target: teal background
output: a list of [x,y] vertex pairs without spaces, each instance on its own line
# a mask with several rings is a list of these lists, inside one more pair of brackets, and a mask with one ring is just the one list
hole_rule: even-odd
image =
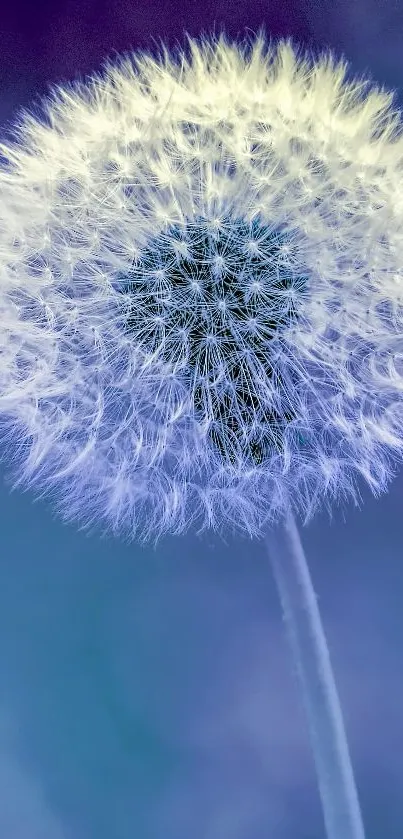
[[[0,775],[3,779],[0,806],[0,835],[14,839],[127,839],[134,836],[170,839],[218,837],[261,839],[268,837],[312,839],[323,836],[321,815],[305,727],[270,568],[262,544],[241,540],[221,544],[213,537],[168,538],[156,551],[86,536],[53,520],[48,507],[23,495],[11,495],[1,489],[2,553],[0,564]],[[400,531],[402,478],[378,501],[366,497],[363,510],[336,516],[332,524],[322,515],[303,533],[338,680],[369,839],[401,837],[402,814],[403,740],[401,651],[403,646],[401,607],[403,584]]]

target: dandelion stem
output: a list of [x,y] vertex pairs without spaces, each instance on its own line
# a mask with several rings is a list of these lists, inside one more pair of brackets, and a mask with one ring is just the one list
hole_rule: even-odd
[[281,601],[290,644],[294,657],[301,686],[311,739],[328,839],[365,839],[365,835],[340,704],[330,660],[329,652],[314,590],[303,548],[294,517],[289,511],[283,522],[268,532],[266,543]]

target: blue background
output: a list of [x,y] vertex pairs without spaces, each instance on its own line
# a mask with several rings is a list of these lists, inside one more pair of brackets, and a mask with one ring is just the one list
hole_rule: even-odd
[[[247,839],[321,839],[324,831],[309,746],[272,577],[262,544],[239,539],[223,544],[214,535],[165,539],[156,551],[86,536],[55,520],[48,505],[16,492],[11,495],[3,480],[0,487],[0,839]],[[143,4],[106,0],[31,3],[14,0],[0,18],[0,119],[4,129],[21,106],[47,91],[47,84],[66,81],[99,68],[105,56],[131,48],[152,48],[160,37],[173,47],[185,30],[195,35],[215,25],[235,36],[265,24],[269,35],[290,35],[312,47],[330,46],[350,60],[352,69],[403,91],[403,6],[391,0],[318,0],[311,2],[229,0],[147,0]],[[335,511],[333,523],[320,514],[303,534],[338,681],[365,820],[368,839],[400,839],[403,834],[403,632],[402,601],[403,474],[399,474],[387,495],[375,501],[364,489],[362,510]]]

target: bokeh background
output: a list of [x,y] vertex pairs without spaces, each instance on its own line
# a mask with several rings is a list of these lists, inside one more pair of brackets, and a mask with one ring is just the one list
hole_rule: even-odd
[[[247,540],[189,536],[164,540],[156,551],[83,534],[54,520],[50,505],[10,490],[0,474],[0,839],[322,839],[324,830],[305,725],[270,568],[262,545]],[[399,0],[181,0],[52,0],[13,0],[0,13],[0,124],[3,135],[21,107],[47,92],[49,84],[68,81],[99,69],[105,57],[127,49],[154,49],[161,38],[173,47],[184,34],[224,28],[233,37],[255,31],[263,23],[271,36],[289,35],[315,49],[329,46],[349,59],[353,72],[362,73],[396,90],[403,105],[403,7]],[[401,839],[403,832],[403,556],[403,474],[399,474],[387,495],[375,501],[364,489],[362,509],[335,510],[333,521],[320,514],[303,534],[338,681],[367,831],[367,839]]]

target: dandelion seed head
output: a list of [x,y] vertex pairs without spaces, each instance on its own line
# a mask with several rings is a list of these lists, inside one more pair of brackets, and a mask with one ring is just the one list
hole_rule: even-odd
[[403,331],[403,215],[400,189],[403,161],[400,115],[392,108],[392,95],[359,79],[347,81],[346,64],[328,53],[313,59],[287,40],[268,44],[262,31],[249,43],[232,43],[224,36],[188,40],[188,49],[155,57],[142,53],[123,56],[90,80],[59,88],[44,101],[42,117],[26,111],[16,126],[14,141],[1,145],[0,272],[0,421],[6,460],[11,464],[15,483],[52,496],[62,515],[124,535],[147,539],[193,527],[237,530],[256,536],[290,504],[308,520],[319,504],[358,497],[357,480],[363,477],[375,493],[386,487],[402,449]]

